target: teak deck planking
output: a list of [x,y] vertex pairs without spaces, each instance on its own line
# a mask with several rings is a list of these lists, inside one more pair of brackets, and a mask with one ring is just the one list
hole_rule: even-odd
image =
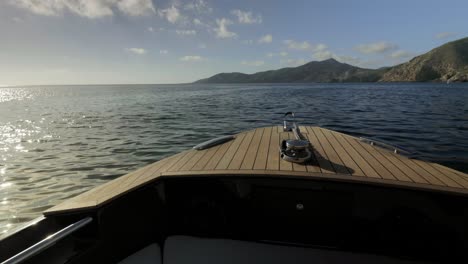
[[365,183],[407,188],[437,191],[468,195],[468,175],[441,165],[413,159],[396,154],[391,151],[367,144],[354,137],[319,127],[301,126],[300,130],[310,142],[314,154],[312,159],[305,164],[298,164],[285,161],[280,158],[279,147],[281,140],[295,137],[292,132],[283,132],[281,126],[259,128],[234,135],[235,139],[220,145],[203,150],[188,150],[146,166],[136,171],[113,180],[66,201],[44,212],[45,215],[55,214],[97,207],[145,184],[156,180],[161,177],[187,176],[262,176],[303,178],[307,177],[319,180],[328,180]]

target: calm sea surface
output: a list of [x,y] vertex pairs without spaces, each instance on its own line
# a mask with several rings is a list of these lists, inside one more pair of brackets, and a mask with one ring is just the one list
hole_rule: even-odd
[[296,111],[300,124],[317,125],[355,135],[383,140],[416,152],[419,158],[437,162],[468,173],[468,84],[429,84],[341,84],[259,85],[135,85],[103,86],[49,86],[18,88],[0,88],[0,237],[15,227],[40,215],[42,211],[62,201],[144,165],[181,151],[206,140],[260,126],[280,125],[284,111]]

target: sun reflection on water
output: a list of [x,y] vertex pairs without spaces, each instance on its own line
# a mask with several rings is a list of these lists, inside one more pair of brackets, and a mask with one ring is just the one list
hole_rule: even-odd
[[15,100],[22,100],[29,99],[33,98],[33,94],[29,89],[13,88],[0,88],[0,103]]

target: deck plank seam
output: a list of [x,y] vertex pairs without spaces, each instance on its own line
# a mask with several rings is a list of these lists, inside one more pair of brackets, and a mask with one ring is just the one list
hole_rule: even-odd
[[187,154],[185,153],[187,152],[183,152],[176,154],[176,155],[165,158],[160,161],[161,162],[161,166],[158,166],[151,174],[157,173],[158,172],[162,170],[166,166],[170,166],[167,164],[170,164],[179,158]]
[[[140,175],[143,175],[150,171],[151,171],[150,175],[151,175],[159,170],[166,162],[164,162],[164,160],[165,158],[159,160],[149,164],[147,164],[148,168],[143,171]],[[155,163],[159,163],[160,164],[155,164]],[[152,171],[153,170],[155,171]]]
[[[206,165],[211,158],[211,156],[215,154],[217,150],[222,146],[220,145],[216,146],[215,146],[208,149],[207,150],[201,158],[191,169],[193,170],[197,170],[198,169],[194,169],[197,165],[200,167],[202,167]],[[205,160],[207,161],[203,164],[200,162],[203,161]]]
[[[326,173],[331,174],[336,173],[335,169],[334,168],[330,162],[328,158],[327,154],[324,150],[323,147],[320,142],[312,128],[313,127],[308,127],[307,130],[309,131],[309,135],[315,139],[314,141],[316,141],[323,152],[324,156],[323,156],[317,148],[313,148],[317,151],[318,157],[316,157],[321,173]],[[327,163],[328,163],[333,171],[334,172],[326,172],[329,170],[324,171],[321,164],[320,163],[319,159],[323,160],[321,161]]]
[[181,170],[181,168],[185,166],[189,161],[190,160],[195,156],[196,156],[196,152],[193,151],[195,150],[187,150],[188,153],[187,154],[184,158],[185,159],[180,159],[174,166],[176,167],[172,167],[167,171],[177,171]]
[[[267,168],[268,160],[268,158],[270,154],[270,145],[272,144],[270,144],[272,136],[273,130],[274,129],[270,129],[269,138],[269,139],[266,145],[267,145],[266,156],[265,165],[263,169],[264,170],[268,169]],[[255,164],[254,162],[254,166],[255,168]]]
[[[146,174],[148,171],[151,177],[152,176],[157,173],[162,169],[164,165],[168,165],[166,164],[171,161],[169,156],[168,158],[164,158],[157,162],[160,163],[160,166],[151,166],[151,169],[147,171],[143,174],[142,175]],[[179,154],[182,156],[182,153]],[[175,156],[174,159],[176,158]]]
[[[348,173],[348,174],[352,175],[351,171],[349,170],[350,168],[346,165],[341,156],[335,148],[331,142],[323,131],[322,129],[319,129],[322,134],[324,138],[328,143],[330,146],[330,147],[335,153],[341,163],[341,165],[345,168]],[[333,133],[328,133],[331,134]]]
[[256,150],[254,155],[254,159],[252,163],[252,168],[250,169],[253,169],[255,162],[257,158],[258,149],[260,148],[261,139],[263,138],[263,128],[257,128],[254,133],[248,147],[247,146],[246,152],[242,160],[240,167],[241,168],[244,163],[250,148],[252,146],[252,142],[253,142],[255,137],[255,133],[256,133],[262,129],[259,141],[256,147]]
[[[431,175],[440,181],[442,181],[440,177],[431,172],[424,167],[419,164],[415,161],[411,159],[409,159],[412,163],[419,167],[423,170],[427,172],[427,173]],[[449,180],[459,186],[455,187],[450,186],[450,187],[455,188],[464,188],[464,187],[450,177],[444,177],[448,179],[450,179]],[[449,185],[444,182],[448,187]]]
[[315,130],[314,128],[314,132],[318,135],[319,132],[323,138],[323,143],[328,144],[330,149],[331,154],[336,154],[331,156],[336,156],[337,160],[337,162],[331,161],[330,159],[330,155],[329,155],[323,146],[322,141],[321,142],[317,135],[317,137],[321,143],[323,149],[325,153],[327,153],[328,159],[333,167],[336,173],[339,174],[346,174],[347,173],[340,172],[339,171],[338,167],[343,167],[346,172],[350,175],[352,175],[348,168],[344,163],[341,157],[337,151],[335,149],[331,143],[327,138],[325,134],[324,129],[317,126]]
[[[392,165],[396,168],[395,169],[407,177],[410,182],[412,182],[416,183],[416,181],[411,177],[402,171],[399,167],[400,164],[396,164],[389,159],[386,154],[381,152],[378,147],[373,147],[373,148],[381,157],[387,161]],[[382,163],[380,158],[379,158],[375,155],[372,152],[368,151],[385,169],[395,177],[395,179],[401,181],[405,181],[400,179],[399,179],[395,173]],[[426,179],[422,178],[427,182],[421,184],[427,184],[429,183]],[[367,144],[365,143],[359,142],[360,145]]]
[[[343,140],[348,143],[348,144],[361,158],[367,165],[375,171],[380,178],[384,179],[382,175],[379,172],[371,163],[367,162],[367,158],[366,160],[361,154],[361,152],[354,147],[349,140],[352,139],[356,139],[356,142],[359,142],[358,138],[339,132],[335,131],[332,132],[334,132],[338,135],[340,135]],[[361,144],[360,146],[369,154],[370,154]],[[366,174],[366,177],[373,177],[368,175],[363,171],[364,174]],[[390,173],[395,179],[396,181],[397,179],[392,175],[394,174]],[[348,152],[345,147],[342,148],[346,149],[344,150]],[[384,168],[386,167],[381,164]],[[374,159],[376,158],[372,155],[371,156],[375,158]],[[351,157],[353,156],[351,155],[350,155]]]
[[[238,168],[234,168],[237,170],[237,169],[241,169],[242,164],[248,152],[248,150],[252,142],[255,135],[256,130],[254,130],[248,132],[239,146],[239,147],[235,153],[234,154],[233,158],[228,165],[227,169],[229,169],[229,167],[231,167],[233,161],[237,154],[238,155],[242,155],[239,164]],[[240,149],[246,138],[250,138],[248,142],[246,147],[244,153],[241,153],[244,151],[240,150]]]
[[[317,151],[321,158],[326,163],[328,163],[333,170],[334,173],[337,173],[335,169],[329,160],[329,158],[327,154],[324,150],[322,145],[321,145],[320,141],[312,128],[313,127],[307,127],[307,129],[309,132],[309,134],[315,138],[320,148],[323,152],[324,156],[323,157],[318,149],[317,150]],[[319,167],[322,173],[328,173],[323,171],[322,165],[318,161]]]
[[[309,172],[317,172],[315,171],[311,171],[312,169],[312,167],[317,167],[319,171],[320,172],[321,172],[320,168],[316,155],[316,150],[311,142],[311,140],[308,132],[307,132],[305,134],[306,139],[309,141],[309,144],[311,148],[311,157],[310,161],[306,166],[306,170]],[[307,130],[307,128],[308,127],[304,126],[304,130],[308,131]],[[317,164],[317,166],[312,165],[314,164]]]
[[[218,146],[213,147],[209,149],[206,152],[201,158],[191,169],[194,170],[199,170],[196,166],[200,167],[200,169],[201,169],[205,168],[204,167],[218,150],[219,150],[222,145],[218,145]],[[201,162],[202,160],[206,160],[203,165]]]
[[215,162],[217,163],[212,165],[213,169],[215,169],[218,165],[219,163],[225,155],[233,143],[235,141],[233,140],[230,141],[222,145],[220,145],[220,147],[212,156],[203,167],[202,171],[203,170],[207,170],[207,166],[213,162],[211,161],[215,161],[216,160],[216,156],[217,152],[218,154],[219,159]]
[[366,143],[364,143],[359,140],[356,140],[357,144],[361,146],[367,153],[375,159],[379,165],[395,179],[393,180],[398,180],[398,179],[394,174],[394,173],[387,168],[382,162],[381,160],[375,157],[371,151],[367,150],[365,146],[363,145]]
[[[200,160],[208,151],[209,150],[200,150],[205,152],[200,155],[198,155],[198,159],[196,155],[200,153],[197,153],[188,161],[187,162],[183,167],[187,165],[187,164],[191,164],[188,162],[192,162],[194,163],[190,166],[191,167],[187,169],[191,170],[192,170],[192,169]],[[193,150],[191,151],[199,152],[199,150]],[[182,170],[182,167],[181,168]]]
[[[248,136],[248,134],[250,131],[246,133],[245,134],[241,141],[234,152],[233,151],[234,155],[233,153],[231,160],[230,158],[228,165],[227,163],[226,169],[229,169],[234,158],[238,152],[239,149]],[[250,145],[250,142],[249,143]]]
[[399,156],[397,155],[392,155],[402,164],[397,164],[390,159],[378,148],[375,149],[391,163],[395,166],[397,170],[398,170],[408,177],[412,182],[416,182],[413,178],[402,170],[401,171],[400,166],[403,166],[407,168],[412,171],[421,178],[427,182],[425,183],[420,183],[423,184],[427,184],[432,185],[429,180],[428,180],[423,176],[418,173],[408,166],[407,165],[407,164],[403,162],[402,158],[396,156]]
[[[270,140],[268,154],[266,164],[266,169],[271,170],[267,168],[269,168],[269,164],[273,164],[274,166],[274,163],[272,163],[273,158],[275,158],[275,156],[280,159],[279,155],[279,151],[277,149],[277,153],[276,156],[273,151],[275,151],[270,147],[273,145],[275,145],[274,143],[274,139],[275,137],[278,138],[278,142],[277,140],[276,146],[278,146],[279,142],[279,134],[277,131],[278,130],[277,127],[273,127],[272,130],[270,138]],[[279,170],[279,159],[277,163],[276,169],[272,169],[275,170]],[[270,154],[271,152],[271,156],[270,158]],[[276,130],[276,133],[275,131]]]
[[[271,129],[269,129],[266,127],[263,129],[262,138],[260,138],[260,142],[258,148],[256,156],[257,156],[259,151],[262,146],[262,139],[263,140],[264,140],[263,136],[267,136],[265,138],[266,141],[267,137],[269,139],[267,143],[268,144],[263,144],[264,145],[266,146],[265,161],[265,165],[263,169],[264,171],[266,168],[266,167],[268,159],[268,150],[270,149],[271,133]],[[257,164],[257,157],[255,157],[254,163],[253,164],[252,169],[255,169],[255,164]],[[270,137],[268,137],[268,132],[266,131],[270,131]],[[258,169],[256,170],[262,170],[260,169],[262,168]]]
[[[468,183],[468,179],[466,176],[460,175],[450,170],[450,168],[446,167],[436,163],[429,162],[429,165],[437,169],[437,170],[442,172],[442,170],[446,171],[443,173],[446,175],[452,175],[456,177],[462,181],[466,183],[464,184]],[[468,188],[467,186],[466,188]]]
[[174,159],[176,160],[172,162],[174,163],[167,163],[169,164],[167,168],[163,169],[164,166],[161,167],[158,171],[162,172],[163,171],[168,171],[172,170],[173,165],[174,166],[182,159],[190,153],[191,152],[187,151],[177,159]]
[[440,173],[453,180],[465,188],[467,188],[468,190],[468,180],[467,182],[464,178],[458,177],[459,176],[455,174],[456,178],[461,181],[458,181],[453,178],[453,175],[450,175],[442,171],[435,166],[430,162],[427,162],[428,166],[432,167],[434,169]]
[[[418,167],[427,172],[427,171],[411,160],[412,159],[406,158],[407,162],[404,161],[405,157],[403,157],[397,154],[393,154],[393,156],[403,164],[403,166],[404,166],[415,173],[428,182],[429,185],[437,185],[432,183],[431,182],[424,174],[419,173],[413,168],[406,163],[408,162],[413,164],[413,165]],[[449,186],[444,183],[438,178],[433,176],[433,178],[437,180],[440,184],[436,184],[438,185],[443,186]],[[428,173],[428,174],[432,176],[432,174]]]
[[[443,182],[435,175],[434,175],[415,162],[414,162],[410,159],[407,160],[410,161],[418,167],[430,175],[442,184],[442,186],[446,186],[450,187],[450,186]],[[344,138],[349,137],[351,138],[356,138],[354,139],[359,140],[356,137],[344,134],[340,132],[335,131],[336,133],[341,135],[343,139]],[[422,175],[409,166],[407,165],[408,168],[413,171],[420,176],[430,183],[430,181],[423,175]],[[402,163],[406,165],[406,164],[401,158],[399,155],[395,155],[396,158],[399,159]],[[452,180],[452,182],[456,183],[456,182]],[[377,170],[376,172],[378,173]]]
[[468,174],[464,173],[460,171],[458,171],[449,167],[447,167],[437,163],[433,163],[436,165],[435,166],[441,167],[441,166],[445,169],[464,178],[468,180]]
[[[338,133],[334,133],[335,136],[346,151],[346,152],[350,154],[353,160],[358,164],[365,175],[366,177],[371,178],[384,178],[379,173],[371,164],[362,154],[345,138],[355,139],[353,137],[340,133],[336,132]],[[355,152],[354,156],[351,152]]]
[[[416,171],[403,161],[404,158],[407,158],[405,157],[399,157],[399,155],[398,154],[394,154],[393,157],[400,162],[402,167],[404,166],[404,167],[413,172],[414,172],[414,174],[419,176],[422,179],[426,181],[426,184],[432,185],[436,185],[434,184],[432,184],[427,178],[420,174]],[[409,174],[403,171],[406,175],[412,179],[413,179]],[[439,179],[435,178],[438,181],[443,185],[443,181],[442,183]],[[395,164],[395,162],[392,163],[396,165],[394,166],[397,166],[397,164]],[[414,182],[416,182],[415,180]]]
[[[241,144],[245,137],[246,133],[245,132],[243,133],[238,134],[238,136],[242,136],[242,138],[237,146],[235,146],[234,144],[234,140],[226,150],[223,155],[218,161],[215,167],[214,166],[214,170],[217,170],[218,166],[219,166],[221,161],[225,158],[228,153],[234,153],[229,161],[229,162],[226,167],[226,169],[229,165],[229,163],[230,163]],[[235,150],[231,151],[231,152],[229,151],[232,146],[233,148],[233,144],[235,147]]]
[[[360,152],[350,141],[351,140],[355,138],[348,138],[348,136],[344,134],[342,134],[342,139],[346,142],[347,142],[350,147],[360,156],[362,160],[366,162],[373,171],[375,171],[375,172],[379,178],[384,179],[385,179],[373,165],[369,162],[367,160]],[[371,176],[366,176],[371,178],[373,177]]]
[[[364,177],[370,177],[367,174],[351,154],[347,149],[347,148],[344,147],[342,143],[338,140],[337,135],[334,134],[336,133],[330,133],[335,139],[336,141],[347,154],[356,165],[361,171],[363,173]],[[351,174],[354,176],[357,176],[353,174]],[[366,162],[367,163],[365,159],[364,162]],[[370,166],[369,163],[368,165]],[[359,176],[361,175],[356,175]]]

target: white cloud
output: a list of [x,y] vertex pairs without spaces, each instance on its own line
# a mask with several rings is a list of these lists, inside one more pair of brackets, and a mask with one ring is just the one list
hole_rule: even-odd
[[333,52],[329,50],[328,46],[324,44],[318,44],[314,46],[313,45],[312,52],[313,50],[312,56],[314,60],[321,61],[329,59],[334,59],[338,61],[343,63],[347,63],[353,65],[359,65],[361,64],[361,60],[359,58],[350,56],[338,55]]
[[308,50],[312,48],[312,45],[306,41],[301,42],[297,42],[293,40],[285,40],[284,43],[285,44],[287,45],[289,49],[298,50]]
[[[58,2],[46,1],[40,2],[42,1],[24,0],[19,0],[17,1],[13,0],[9,0],[9,4],[22,8],[27,9],[32,12],[36,14],[50,16],[58,15],[61,11],[62,12],[65,7],[63,3]],[[112,10],[109,10],[111,14],[112,14]]]
[[284,52],[274,53],[267,53],[266,56],[270,58],[278,56],[284,57],[288,56],[288,52],[286,52],[282,51]]
[[184,7],[184,9],[197,12],[201,14],[203,14],[212,13],[213,9],[214,8],[209,7],[209,6],[206,1],[202,0],[197,0],[190,3],[187,3]]
[[153,27],[149,27],[146,29],[150,32],[154,32],[154,28]]
[[233,38],[237,37],[237,34],[228,30],[227,26],[232,24],[232,21],[229,20],[225,18],[221,18],[223,19],[216,19],[216,23],[218,27],[214,29],[218,38]]
[[174,5],[169,8],[160,10],[158,11],[159,15],[167,19],[169,22],[174,24],[175,23],[179,21],[182,17],[178,8],[177,9]]
[[176,30],[176,33],[179,35],[186,36],[190,36],[190,35],[192,36],[197,34],[197,31],[193,30]]
[[271,43],[273,39],[272,35],[271,34],[267,34],[267,35],[261,37],[258,41],[258,43],[262,44],[263,43]]
[[328,50],[322,50],[314,53],[313,56],[315,59],[320,61],[325,60],[336,57],[336,55],[330,51]]
[[243,65],[258,67],[261,66],[265,64],[265,62],[261,60],[249,61],[245,61],[245,60],[240,63]]
[[25,21],[21,18],[19,17],[13,17],[12,20],[17,23],[21,23]]
[[313,57],[314,57],[318,60],[325,60],[331,58],[335,58],[337,57],[335,54],[328,50],[328,46],[324,44],[318,44],[312,47]]
[[249,11],[244,11],[236,9],[231,11],[231,14],[237,16],[238,20],[239,23],[244,24],[258,24],[262,23],[262,17],[261,15],[257,15],[255,16]]
[[[117,2],[117,6],[119,10],[123,13],[131,16],[135,16],[146,15],[151,13],[155,13],[155,9],[151,0],[121,0]],[[87,2],[99,2],[95,0],[90,0],[88,1],[84,1]]]
[[200,19],[196,18],[194,20],[193,18],[193,23],[196,25],[200,25],[200,26],[204,25],[203,21],[202,23]]
[[396,51],[390,54],[390,57],[396,59],[404,58],[408,58],[414,56],[414,54],[410,52],[402,50],[397,50],[399,51]]
[[457,33],[451,32],[442,32],[435,35],[436,40],[437,39],[445,39],[453,37],[457,35]]
[[193,25],[195,25],[197,27],[202,28],[206,30],[211,33],[212,33],[214,29],[212,25],[210,25],[207,23],[198,18],[194,18],[192,21]]
[[127,48],[126,50],[135,54],[140,55],[146,54],[148,52],[145,49],[141,48]]
[[285,60],[280,60],[281,65],[282,64],[286,64],[285,65],[294,67],[302,65],[308,62],[304,59],[287,59]]
[[340,62],[349,64],[355,66],[362,66],[362,62],[360,58],[351,56],[339,56],[335,55],[333,58]]
[[284,40],[283,42],[289,49],[294,50],[309,51],[309,50],[313,52],[323,52],[327,50],[328,48],[328,46],[324,44],[320,43],[315,45],[313,45],[306,41],[300,42],[299,42],[292,40]]
[[170,52],[167,50],[160,50],[159,53],[163,55],[166,55]]
[[191,62],[195,62],[204,60],[204,58],[198,55],[187,55],[189,56],[184,56],[178,59],[181,61]]
[[324,51],[328,49],[328,46],[324,44],[320,43],[321,44],[318,44],[313,48],[314,52],[319,52]]
[[[324,50],[326,51],[319,51],[313,54],[314,59],[320,61],[326,60],[332,58],[338,61],[343,63],[347,63],[353,65],[358,65],[362,62],[359,58],[348,56],[340,56],[328,50]],[[308,63],[308,60],[302,58],[300,59],[290,59],[280,60],[280,64],[285,64],[289,66],[294,66],[294,67],[302,65]]]
[[355,51],[356,50],[364,54],[365,54],[385,53],[394,50],[398,48],[398,45],[383,41],[379,42],[372,43],[359,45],[355,47]]
[[67,11],[79,16],[90,18],[97,18],[114,15],[113,9],[117,9],[121,12],[127,15],[134,16],[144,15],[154,13],[155,9],[151,0],[45,0],[41,1],[35,0],[9,0],[9,4],[26,9],[35,14],[49,16],[57,16],[62,15]]

